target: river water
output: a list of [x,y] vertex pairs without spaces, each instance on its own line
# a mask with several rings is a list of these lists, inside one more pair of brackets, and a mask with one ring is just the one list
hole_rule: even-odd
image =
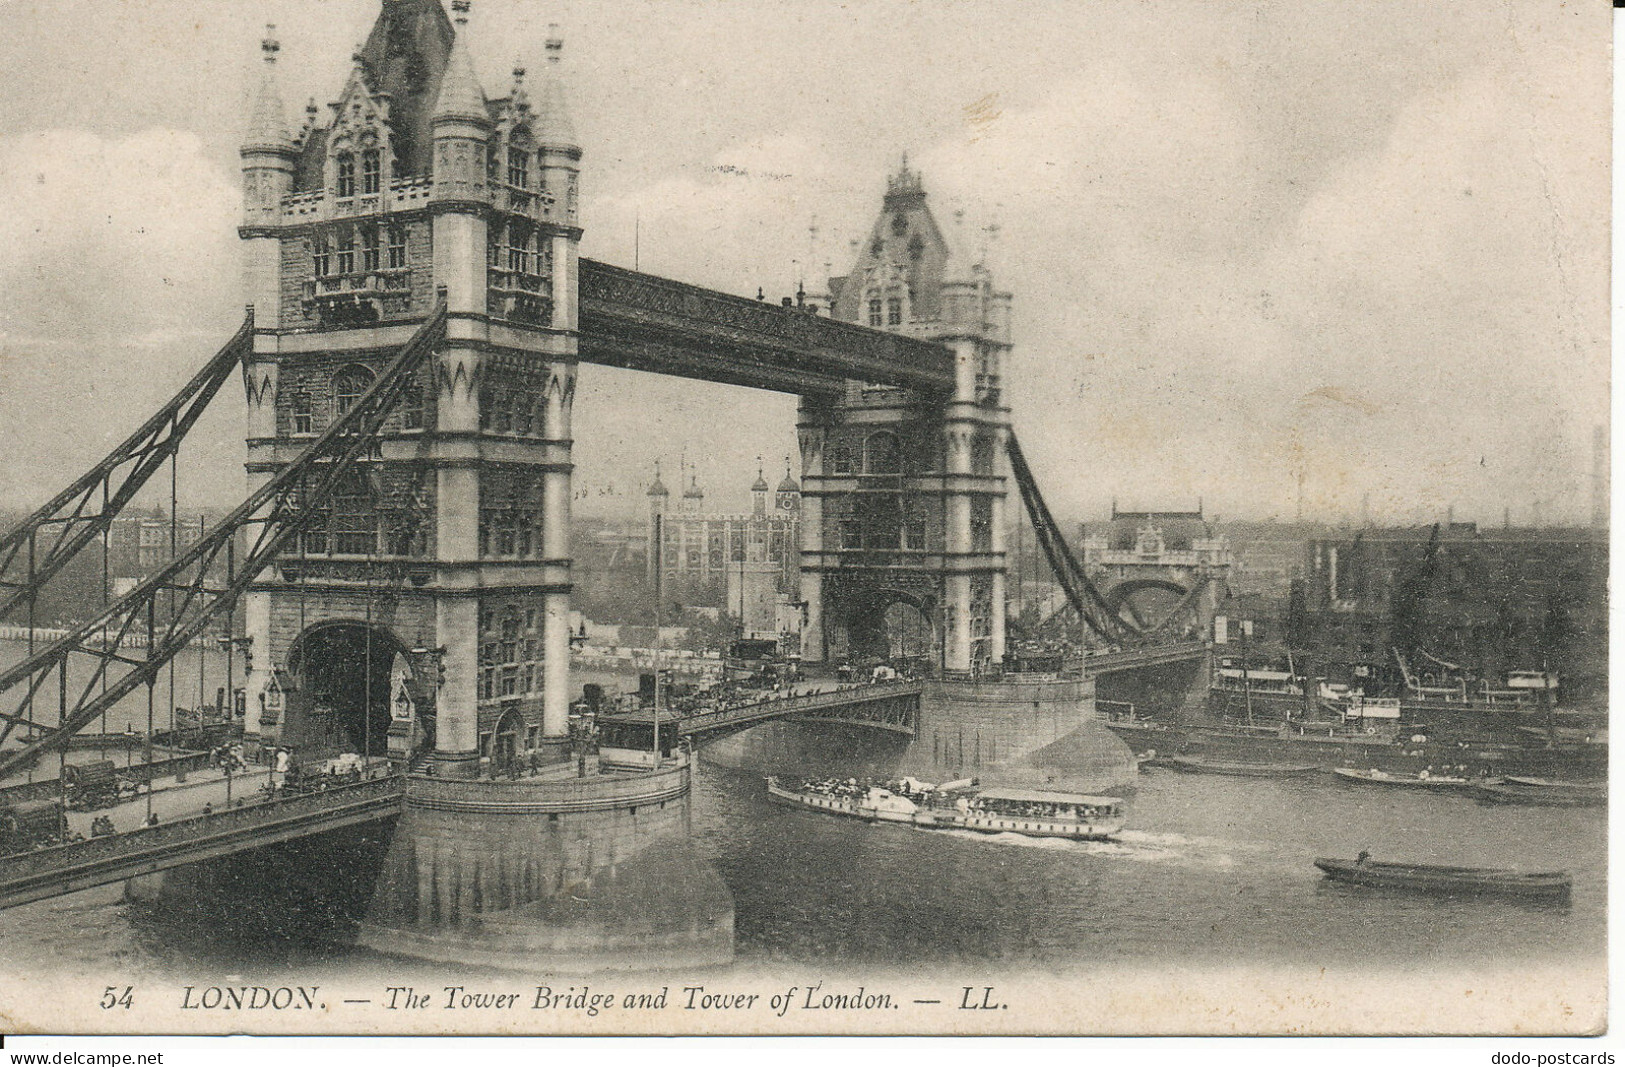
[[[758,775],[702,764],[696,780],[694,836],[735,896],[737,956],[746,969],[815,964],[851,968],[1037,967],[1058,972],[1097,968],[1223,965],[1254,960],[1280,965],[1514,970],[1523,965],[1602,965],[1605,953],[1606,811],[1480,804],[1467,797],[1418,794],[1347,784],[1329,775],[1287,780],[1231,778],[1146,771],[1128,792],[1128,828],[1112,843],[1069,842],[872,825],[769,804]],[[312,943],[258,940],[248,931],[167,926],[122,901],[120,888],[111,886],[0,912],[0,963],[10,975],[50,964],[83,974],[118,969],[199,980],[248,972],[332,970],[361,981],[399,973],[398,964],[359,950]],[[1351,857],[1363,848],[1378,858],[1571,871],[1574,899],[1563,907],[1493,899],[1453,900],[1344,887],[1327,882],[1310,863],[1317,855]]]

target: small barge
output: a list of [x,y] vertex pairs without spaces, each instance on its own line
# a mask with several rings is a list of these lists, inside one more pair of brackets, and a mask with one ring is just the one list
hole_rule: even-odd
[[1319,766],[1311,764],[1302,765],[1208,760],[1202,757],[1181,757],[1169,758],[1165,763],[1156,764],[1184,773],[1245,777],[1264,777],[1279,778],[1302,777],[1319,774]]
[[779,802],[832,815],[905,824],[924,829],[961,829],[993,834],[1002,833],[1087,840],[1107,840],[1123,828],[1123,801],[1117,798],[1042,789],[976,788],[969,782],[938,787],[909,778],[881,785],[844,778],[785,784],[775,777],[766,779],[769,796]]

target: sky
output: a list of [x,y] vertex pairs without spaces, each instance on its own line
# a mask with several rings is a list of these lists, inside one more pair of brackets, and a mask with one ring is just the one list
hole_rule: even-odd
[[[1608,413],[1609,8],[1601,4],[1158,0],[785,0],[477,0],[469,40],[488,96],[505,95],[515,61],[539,71],[549,21],[562,27],[569,97],[583,145],[582,254],[730,292],[775,298],[847,269],[905,150],[942,224],[965,211],[963,236],[1015,298],[1015,351],[1006,378],[1017,433],[1054,510],[1078,520],[1124,509],[1205,509],[1225,518],[1295,517],[1323,519],[1436,520],[1584,521],[1589,512],[1592,431]],[[335,98],[378,0],[142,0],[10,0],[0,55],[0,508],[36,504],[118,442],[222,344],[241,318],[238,147],[264,23],[275,22],[290,120],[307,97]],[[759,456],[774,481],[794,448],[795,398],[585,366],[575,405],[579,511],[639,516],[651,465],[690,462],[714,504],[743,507]],[[242,495],[242,392],[233,384],[194,432],[179,474],[183,507],[229,504]]]

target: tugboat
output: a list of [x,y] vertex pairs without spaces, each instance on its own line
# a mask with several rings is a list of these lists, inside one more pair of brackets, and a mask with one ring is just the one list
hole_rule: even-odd
[[906,824],[923,829],[963,829],[986,833],[1011,833],[1035,837],[1055,837],[1082,840],[1106,840],[1123,829],[1123,801],[1119,798],[1032,788],[978,788],[974,779],[937,786],[908,777],[882,784],[862,782],[854,778],[805,780],[793,785],[782,784],[776,776],[765,779],[769,796],[778,801],[832,815]]

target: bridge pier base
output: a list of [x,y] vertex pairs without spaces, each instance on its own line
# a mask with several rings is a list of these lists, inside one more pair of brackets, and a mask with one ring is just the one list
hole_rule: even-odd
[[379,952],[440,961],[526,969],[551,968],[567,972],[700,966],[727,963],[733,954],[733,904],[726,886],[689,841],[690,768],[685,765],[650,774],[530,779],[504,782],[412,778],[408,784],[404,810],[359,937],[360,943]]

